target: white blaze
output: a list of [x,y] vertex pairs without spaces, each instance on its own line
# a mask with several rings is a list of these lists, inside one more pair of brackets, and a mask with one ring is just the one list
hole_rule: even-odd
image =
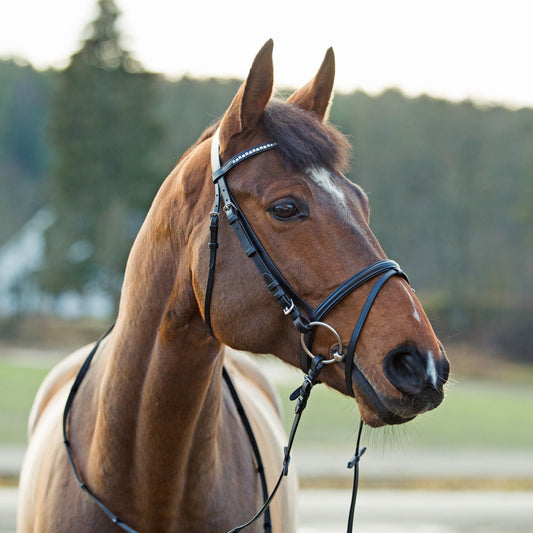
[[421,323],[421,319],[419,314],[414,300],[411,293],[411,289],[403,285],[405,290],[406,291],[413,306],[413,311],[412,316],[420,323]]
[[330,194],[337,204],[341,206],[344,211],[349,214],[345,196],[343,191],[339,187],[335,185],[328,170],[320,167],[313,167],[307,170],[308,176],[320,187]]

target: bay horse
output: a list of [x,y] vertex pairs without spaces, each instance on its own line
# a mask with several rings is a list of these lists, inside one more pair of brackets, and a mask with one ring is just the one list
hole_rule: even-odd
[[[91,493],[135,532],[223,532],[248,520],[264,501],[255,456],[222,372],[228,373],[249,418],[265,468],[267,485],[271,488],[282,465],[284,438],[277,396],[259,370],[242,351],[273,354],[294,367],[318,353],[324,363],[320,381],[356,400],[363,421],[372,427],[402,423],[440,404],[450,365],[420,303],[397,264],[388,260],[368,225],[369,205],[363,190],[344,177],[350,144],[326,119],[335,71],[333,50],[329,49],[315,78],[283,102],[273,99],[272,40],[258,52],[247,78],[219,122],[208,128],[185,154],[161,186],[133,246],[127,263],[116,326],[98,346],[82,348],[54,367],[39,389],[29,419],[30,440],[20,477],[18,532],[118,531],[118,527],[78,485],[77,472]],[[274,532],[296,531],[296,478],[291,472],[270,507]],[[72,399],[73,381],[90,351],[92,362]],[[69,464],[61,429],[64,413],[73,465]],[[255,522],[248,530],[260,531],[263,527]]]

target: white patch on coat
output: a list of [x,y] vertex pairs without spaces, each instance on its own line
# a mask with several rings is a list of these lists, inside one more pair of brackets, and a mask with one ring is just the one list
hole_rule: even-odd
[[427,365],[426,372],[432,384],[436,387],[437,385],[437,374],[435,362],[433,354],[430,349],[429,351],[428,349],[427,358]]
[[420,323],[421,323],[421,319],[419,314],[414,300],[412,296],[411,290],[410,288],[403,285],[403,286],[409,297],[413,306],[413,311],[412,316]]
[[328,170],[321,167],[312,167],[308,169],[307,174],[314,182],[332,196],[336,204],[340,205],[345,213],[349,214],[346,198],[344,192],[339,187],[335,185]]

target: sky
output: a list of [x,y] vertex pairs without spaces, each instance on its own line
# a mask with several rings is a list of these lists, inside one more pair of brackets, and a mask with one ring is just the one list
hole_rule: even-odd
[[[328,47],[333,46],[336,57],[336,89],[344,92],[359,89],[375,95],[388,87],[396,87],[412,97],[424,93],[453,100],[471,99],[483,104],[502,104],[512,107],[533,106],[533,0],[322,0],[271,0],[264,2],[249,0],[115,0],[121,11],[120,28],[124,37],[123,44],[149,70],[177,78],[183,75],[245,78],[255,55],[267,39],[274,38],[275,83],[279,87],[300,87],[313,77]],[[97,0],[0,0],[0,58],[24,58],[40,69],[65,66],[71,54],[79,48],[89,22],[95,17]]]

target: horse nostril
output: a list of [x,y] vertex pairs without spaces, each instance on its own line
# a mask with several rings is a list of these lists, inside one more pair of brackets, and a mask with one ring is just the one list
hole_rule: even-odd
[[426,381],[426,371],[421,359],[416,352],[409,351],[404,348],[392,351],[385,359],[384,364],[384,371],[387,378],[400,392],[413,395],[419,393],[424,388]]
[[440,386],[442,389],[442,387],[447,381],[449,377],[450,369],[450,365],[448,360],[443,353],[442,356],[441,363],[439,368],[440,372]]

